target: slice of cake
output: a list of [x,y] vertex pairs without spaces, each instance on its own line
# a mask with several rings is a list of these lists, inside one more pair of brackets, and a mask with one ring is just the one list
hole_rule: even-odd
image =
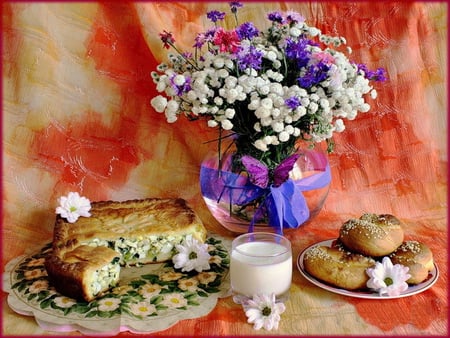
[[120,270],[120,266],[135,265],[168,261],[175,253],[175,245],[182,243],[187,236],[191,236],[201,242],[205,241],[207,232],[200,219],[183,199],[168,199],[151,198],[147,199],[119,202],[113,201],[93,202],[90,209],[91,217],[80,217],[76,222],[70,223],[58,215],[55,223],[52,253],[46,259],[45,264],[50,281],[57,291],[69,297],[91,301],[118,283]]

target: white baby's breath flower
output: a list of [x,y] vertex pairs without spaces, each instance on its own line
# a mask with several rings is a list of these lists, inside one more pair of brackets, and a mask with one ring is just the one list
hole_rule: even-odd
[[267,295],[261,294],[253,295],[253,299],[249,299],[242,304],[246,315],[248,319],[248,323],[253,323],[256,330],[263,328],[269,331],[273,329],[278,329],[280,318],[281,320],[281,315],[285,310],[285,305],[282,303],[277,303],[276,301],[275,294]]
[[174,123],[176,122],[178,118],[176,114],[176,113],[171,112],[166,110],[165,113],[166,121],[169,123]]
[[263,152],[268,150],[268,146],[267,145],[264,141],[265,140],[258,139],[260,140],[256,140],[254,143],[255,148],[259,149],[259,150],[263,151]]
[[208,252],[208,244],[199,242],[199,241],[191,236],[187,236],[182,244],[175,245],[178,253],[172,257],[175,269],[180,269],[184,272],[188,272],[194,270],[200,272],[204,270],[208,270],[210,267],[209,263],[210,255]]
[[59,205],[56,209],[56,214],[59,214],[61,217],[66,218],[68,222],[73,223],[77,221],[80,216],[87,217],[91,216],[90,212],[91,206],[89,199],[86,198],[79,195],[78,192],[69,192],[68,196],[62,196],[58,199]]
[[225,64],[225,60],[223,58],[219,57],[218,57],[214,59],[213,62],[214,67],[217,69],[223,68]]
[[228,119],[232,119],[233,118],[235,114],[235,110],[232,108],[227,108],[225,111],[225,115]]
[[232,130],[233,126],[232,122],[230,120],[226,119],[225,119],[221,121],[221,125],[224,130]]
[[160,113],[164,112],[165,109],[167,105],[167,98],[161,95],[158,95],[151,100],[151,104],[154,109],[158,112]]
[[378,94],[377,95],[377,91],[374,89],[373,88],[370,92],[370,95],[372,99],[376,99]]
[[393,265],[389,257],[384,257],[381,263],[376,261],[375,267],[366,269],[366,273],[370,278],[367,283],[367,287],[378,292],[380,296],[386,295],[389,296],[397,296],[408,289],[408,285],[406,282],[411,276],[409,273],[409,268],[400,264]]
[[334,130],[337,132],[341,132],[345,130],[345,125],[342,119],[336,119],[334,125]]
[[319,35],[321,32],[318,28],[314,27],[308,27],[309,34],[313,37]]
[[290,136],[288,132],[284,131],[283,131],[279,133],[278,137],[281,142],[287,142],[289,140]]
[[208,120],[207,123],[208,127],[213,128],[217,127],[218,126],[218,122],[214,120],[210,119],[212,120]]
[[173,83],[177,85],[178,86],[180,86],[184,84],[186,80],[184,76],[179,74],[177,75],[173,78]]

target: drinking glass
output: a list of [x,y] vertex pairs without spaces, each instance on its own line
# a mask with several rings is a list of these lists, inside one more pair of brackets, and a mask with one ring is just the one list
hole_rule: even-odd
[[279,234],[260,232],[242,234],[232,241],[232,247],[230,263],[230,276],[232,292],[236,299],[240,297],[246,297],[251,298],[256,294],[265,294],[270,295],[274,293],[277,300],[283,300],[287,299],[292,279],[292,252],[290,240]]

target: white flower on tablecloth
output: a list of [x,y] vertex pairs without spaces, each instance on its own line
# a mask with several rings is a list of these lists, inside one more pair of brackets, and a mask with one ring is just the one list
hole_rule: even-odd
[[47,280],[37,280],[31,284],[28,290],[30,293],[35,294],[48,289],[49,284]]
[[209,263],[212,264],[220,265],[222,262],[222,258],[220,256],[216,255],[212,256],[211,256],[209,260]]
[[156,295],[160,294],[162,288],[161,286],[157,284],[153,284],[149,283],[150,284],[146,284],[140,287],[139,291],[138,291],[144,298],[149,299]]
[[172,281],[180,279],[182,276],[183,278],[183,274],[178,272],[172,271],[167,271],[165,272],[164,272],[159,275],[159,279],[166,282],[168,281]]
[[73,299],[65,296],[59,296],[61,297],[56,297],[54,300],[55,305],[61,308],[69,308],[74,305],[76,304],[76,300]]
[[122,301],[118,298],[105,298],[100,300],[99,299],[99,303],[98,310],[104,312],[108,312],[116,310],[119,306],[121,302]]
[[36,279],[42,277],[47,276],[47,274],[46,270],[42,269],[32,269],[34,270],[29,270],[24,272],[24,276],[26,280]]
[[208,271],[206,272],[202,272],[197,275],[197,279],[198,279],[200,283],[206,285],[214,281],[215,281],[216,277],[217,277],[217,273],[212,271]]
[[147,316],[152,314],[156,312],[156,307],[152,304],[148,303],[150,302],[141,301],[141,302],[130,304],[130,310],[134,315],[141,316]]
[[175,269],[180,269],[184,272],[188,272],[194,270],[199,272],[210,269],[209,261],[210,255],[208,252],[208,244],[199,242],[199,241],[191,236],[187,236],[182,244],[176,245],[178,253],[172,257]]
[[131,286],[129,285],[121,285],[112,289],[112,292],[115,294],[120,295],[124,295],[131,291],[135,289]]
[[197,279],[193,278],[189,278],[187,279],[180,279],[178,282],[178,286],[181,290],[193,292],[197,290],[197,287],[199,282]]
[[186,306],[187,306],[187,301],[182,294],[178,293],[169,293],[171,294],[166,294],[165,293],[164,298],[161,302],[162,305],[166,305],[170,308],[180,308]]
[[62,196],[58,199],[59,205],[56,209],[56,214],[59,214],[61,217],[66,218],[68,222],[73,223],[77,221],[80,216],[87,217],[91,216],[90,212],[91,206],[89,199],[85,197],[81,196],[76,192],[69,192],[68,196]]
[[367,284],[368,288],[378,291],[380,296],[386,295],[389,296],[397,296],[408,289],[408,285],[406,282],[411,276],[409,273],[409,268],[400,264],[393,265],[389,257],[384,257],[381,263],[377,262],[373,268],[369,268],[365,271],[370,278]]
[[249,299],[242,303],[246,315],[248,319],[248,323],[253,323],[256,330],[263,328],[267,330],[278,329],[279,322],[281,318],[280,316],[285,310],[285,305],[279,301],[277,304],[275,294],[268,295],[262,294],[257,295],[253,295],[253,299]]
[[45,261],[45,258],[41,257],[42,258],[34,258],[30,260],[27,264],[28,267],[32,267],[43,266]]

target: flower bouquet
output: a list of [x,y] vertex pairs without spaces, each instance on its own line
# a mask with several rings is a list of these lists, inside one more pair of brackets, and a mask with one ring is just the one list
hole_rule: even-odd
[[[291,170],[297,165],[299,144],[306,144],[311,147],[325,140],[328,152],[333,150],[332,134],[345,130],[345,120],[355,119],[358,114],[369,111],[370,106],[366,99],[376,99],[377,93],[370,81],[385,81],[385,71],[381,68],[371,72],[365,65],[350,61],[346,55],[351,53],[350,48],[345,48],[345,38],[326,35],[317,28],[308,25],[300,14],[293,11],[268,13],[268,29],[260,30],[251,22],[238,23],[238,9],[244,5],[238,2],[230,2],[230,9],[235,21],[235,28],[227,29],[218,24],[224,21],[226,13],[214,10],[207,13],[207,17],[212,23],[212,27],[196,36],[191,52],[180,51],[176,46],[174,36],[165,30],[160,36],[165,48],[172,48],[176,53],[168,53],[168,62],[161,63],[151,75],[159,93],[150,103],[157,112],[164,113],[168,122],[173,124],[181,114],[193,121],[205,120],[208,126],[217,129],[218,167],[211,172],[205,173],[202,166],[201,181],[225,177],[219,187],[208,192],[210,199],[228,203],[230,212],[247,209],[249,204],[256,207],[250,215],[250,227],[261,219],[268,218],[268,223],[282,231],[283,227],[296,228],[310,217],[305,201],[295,202],[302,199],[302,190],[291,176]],[[329,170],[324,166],[323,171],[328,172],[321,185],[329,183]]]

